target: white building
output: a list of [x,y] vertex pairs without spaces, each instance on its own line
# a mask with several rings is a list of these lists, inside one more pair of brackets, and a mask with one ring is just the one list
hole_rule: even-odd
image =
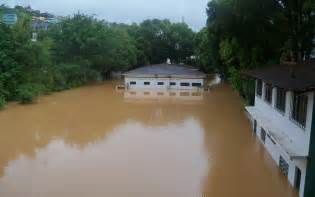
[[191,90],[195,90],[202,89],[204,85],[204,80],[206,77],[206,75],[195,68],[188,66],[184,65],[164,64],[157,65],[150,65],[138,68],[130,71],[124,74],[125,80],[125,87],[128,89],[168,89]]
[[249,114],[253,124],[253,131],[264,146],[285,176],[287,177],[289,182],[299,193],[301,197],[315,197],[315,115],[314,95],[315,89],[315,61],[297,65],[288,64],[284,65],[273,66],[266,68],[246,72],[246,75],[256,79],[256,93],[254,106],[249,106],[245,108]]

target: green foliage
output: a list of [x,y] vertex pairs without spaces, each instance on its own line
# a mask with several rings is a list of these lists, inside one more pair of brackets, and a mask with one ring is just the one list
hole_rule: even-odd
[[31,28],[31,16],[40,16],[41,12],[31,12],[27,9],[20,6],[11,9],[4,6],[0,9],[1,12],[9,10],[18,14],[19,18],[18,23],[10,27],[0,23],[0,92],[2,105],[7,101],[16,100],[22,103],[31,103],[38,95],[50,93],[52,91],[59,91],[83,85],[91,81],[106,79],[111,71],[126,71],[131,68],[151,63],[160,63],[165,62],[167,58],[171,58],[173,62],[185,62],[193,53],[192,47],[194,34],[192,30],[184,23],[172,23],[167,20],[148,20],[139,25],[135,24],[130,25],[118,24],[113,24],[98,20],[93,17],[81,14],[77,14],[72,17],[67,18],[59,24],[52,26],[46,31],[38,31],[38,42],[32,42],[30,38],[33,31]]
[[0,110],[4,109],[6,103],[6,99],[5,94],[6,96],[7,92],[4,87],[3,81],[0,79]]
[[59,64],[61,65],[57,65],[54,67],[53,82],[53,90],[58,91],[67,89],[77,87],[86,83],[90,81],[94,81],[98,79],[100,77],[99,76],[98,72],[89,69],[83,68],[83,66],[76,64]]
[[170,58],[172,62],[177,63],[183,62],[184,64],[194,53],[193,47],[194,43],[193,42],[195,34],[185,23],[172,23],[168,20],[152,19],[154,20],[146,20],[142,22],[139,26],[134,24],[127,28],[126,28],[128,32],[131,36],[136,42],[138,66],[149,63],[154,64],[161,63],[165,62],[167,58]]
[[[208,63],[212,63],[212,68],[231,81],[233,87],[237,89],[248,101],[252,102],[253,95],[253,83],[241,78],[240,71],[246,69],[250,69],[268,65],[270,62],[277,63],[281,60],[292,60],[299,61],[309,58],[311,51],[314,47],[312,40],[314,38],[315,24],[315,0],[288,1],[284,0],[266,0],[262,1],[242,0],[213,0],[208,3],[207,13],[208,17],[207,24],[207,30],[208,39],[199,39],[197,48],[200,59]],[[203,47],[202,43],[206,43],[208,47]],[[202,53],[207,51],[206,55]]]
[[42,86],[38,84],[23,84],[19,86],[18,86],[17,90],[16,88],[17,96],[18,101],[19,101],[24,104],[28,104],[34,102],[34,98],[35,100],[39,95],[42,89]]
[[3,110],[5,106],[6,102],[5,97],[2,95],[0,95],[0,110]]

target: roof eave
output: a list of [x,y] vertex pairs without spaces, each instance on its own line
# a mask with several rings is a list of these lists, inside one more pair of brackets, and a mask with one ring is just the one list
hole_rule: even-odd
[[123,76],[133,78],[179,78],[196,79],[205,79],[206,77],[206,75],[152,75],[154,74],[150,75],[144,75],[138,74],[140,75],[132,74],[123,74]]

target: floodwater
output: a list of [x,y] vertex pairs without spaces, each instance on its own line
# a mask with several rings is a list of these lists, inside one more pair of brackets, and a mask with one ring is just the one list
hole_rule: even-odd
[[209,92],[161,92],[143,91],[116,92],[112,81],[104,84],[89,86],[41,97],[37,104],[27,105],[10,104],[6,110],[0,112],[0,197],[145,197],[193,197],[197,196],[226,197],[293,197],[297,196],[268,154],[252,134],[250,124],[243,111],[242,101],[229,85],[220,84]]

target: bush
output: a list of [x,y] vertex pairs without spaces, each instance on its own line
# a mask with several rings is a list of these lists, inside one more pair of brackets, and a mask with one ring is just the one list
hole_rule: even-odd
[[20,85],[17,89],[17,97],[20,102],[20,103],[24,104],[28,104],[34,102],[34,99],[39,96],[39,95],[41,91],[41,86],[37,84],[22,84],[24,85]]
[[53,76],[54,80],[54,90],[58,91],[75,87],[77,87],[86,83],[90,81],[97,80],[99,77],[100,79],[99,74],[97,71],[87,68],[84,66],[77,64],[62,64],[60,65],[56,65],[55,67]]
[[0,96],[0,110],[4,109],[6,102],[5,97],[1,95]]
[[237,91],[241,91],[242,83],[242,81],[241,76],[239,72],[236,68],[232,67],[230,67],[228,71],[229,72],[228,75],[229,73],[229,78],[228,78],[232,85],[234,89],[239,90]]

